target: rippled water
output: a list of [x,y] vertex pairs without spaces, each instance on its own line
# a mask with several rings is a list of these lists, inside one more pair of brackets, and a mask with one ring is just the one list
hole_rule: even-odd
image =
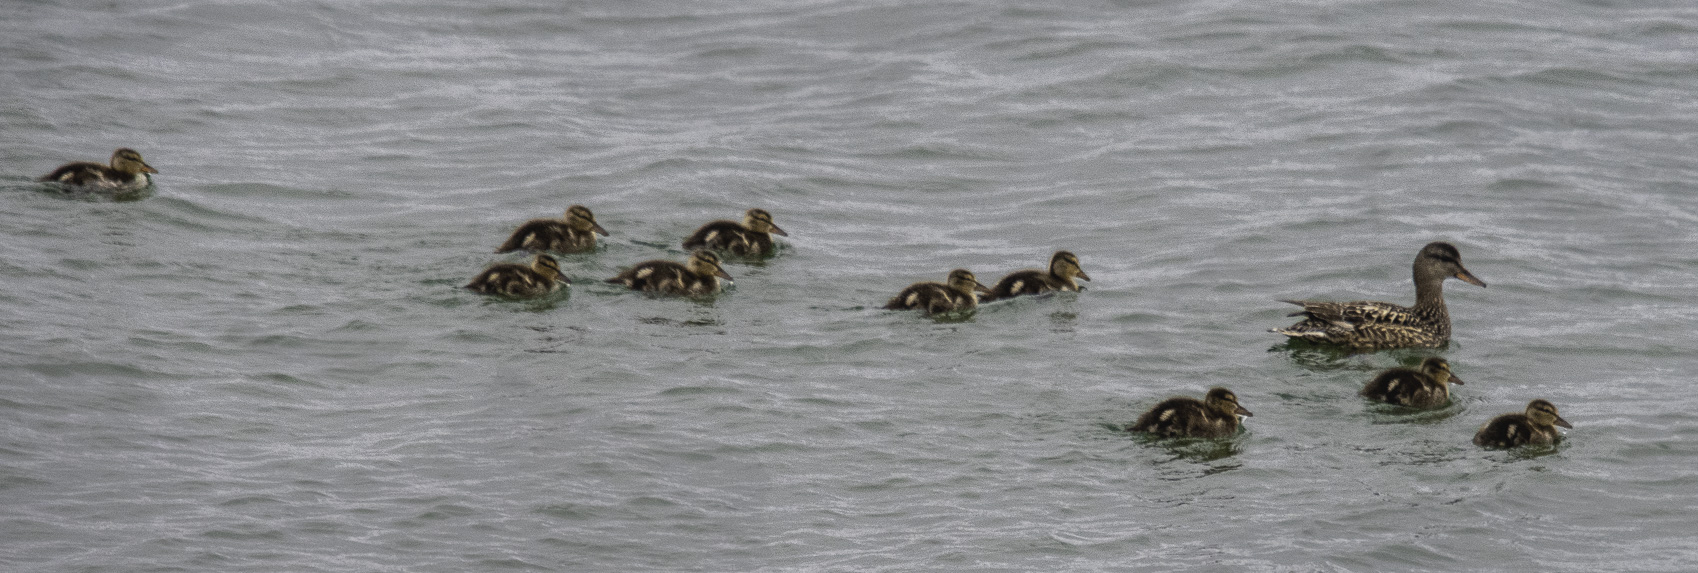
[[[1698,419],[1690,374],[1697,368],[1698,182],[1698,9],[1685,3],[1131,2],[913,4],[904,2],[13,2],[0,20],[0,276],[1,564],[6,571],[1259,570],[1686,570],[1697,557]],[[1354,393],[1376,370],[1420,360],[1421,350],[1344,355],[1288,347],[1265,329],[1290,323],[1282,297],[1412,301],[1408,262],[1429,240],[1452,240],[1488,289],[1447,283],[1456,336],[1445,354],[1466,381],[1450,409],[1416,414],[1368,405]],[[676,243],[699,223],[763,206],[791,235],[770,260],[727,265],[737,284],[711,302],[626,293],[599,281],[643,259],[684,257]],[[487,300],[456,288],[489,262],[524,258],[489,254],[515,224],[587,204],[612,234],[599,252],[562,257],[570,293],[530,302]],[[1094,280],[1087,292],[995,304],[957,321],[877,309],[902,286],[967,266],[988,281],[1074,250]],[[1230,386],[1256,415],[1234,440],[1158,442],[1117,429],[1163,398]],[[67,193],[31,181],[66,160],[103,160],[117,146],[135,147],[161,172],[151,192],[116,198]],[[1555,448],[1484,452],[1468,443],[1478,424],[1538,397],[1554,401],[1576,428]]]

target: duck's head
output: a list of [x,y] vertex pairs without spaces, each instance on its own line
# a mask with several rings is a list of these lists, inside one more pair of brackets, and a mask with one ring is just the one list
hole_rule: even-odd
[[1537,399],[1530,402],[1526,409],[1525,414],[1533,423],[1546,426],[1553,425],[1573,429],[1572,425],[1560,416],[1556,406],[1550,402],[1542,399]]
[[1442,241],[1428,243],[1418,254],[1414,262],[1415,276],[1437,277],[1437,281],[1446,278],[1455,278],[1480,287],[1487,287],[1486,283],[1476,277],[1463,267],[1458,249],[1453,245]]
[[1454,375],[1447,360],[1441,357],[1429,357],[1424,360],[1419,369],[1424,373],[1432,377],[1437,381],[1441,383],[1464,384],[1464,381]]
[[159,173],[156,169],[146,163],[139,152],[129,148],[120,148],[114,151],[110,161],[110,166],[117,171],[128,174],[151,173]]
[[531,266],[532,270],[545,276],[551,277],[560,282],[566,284],[570,284],[570,280],[566,277],[560,269],[559,262],[555,257],[545,254],[537,254],[533,260]]
[[609,233],[596,222],[593,214],[588,208],[581,205],[571,205],[565,213],[565,219],[569,227],[579,231],[592,231],[603,236],[609,236]]
[[971,272],[965,269],[955,269],[949,273],[946,283],[950,288],[962,292],[982,292],[986,293],[991,292],[990,289],[976,280],[976,276]]
[[710,250],[703,249],[694,252],[686,265],[689,271],[697,275],[712,275],[729,280],[733,279],[720,265],[720,258]]
[[1236,395],[1228,389],[1217,387],[1210,390],[1206,395],[1204,401],[1205,407],[1215,412],[1227,415],[1239,415],[1248,417],[1253,416],[1251,412],[1239,405]]
[[787,233],[773,223],[772,216],[769,212],[758,208],[753,208],[746,212],[744,220],[744,225],[752,231],[775,234],[782,236],[788,236]]
[[1053,276],[1074,277],[1087,281],[1092,279],[1082,270],[1078,257],[1068,251],[1058,251],[1052,255],[1049,264],[1049,271]]

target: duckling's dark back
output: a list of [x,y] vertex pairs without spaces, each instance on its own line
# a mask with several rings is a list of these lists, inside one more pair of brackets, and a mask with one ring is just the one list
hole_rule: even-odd
[[1128,430],[1135,432],[1144,432],[1166,437],[1227,437],[1236,433],[1240,424],[1237,416],[1214,416],[1203,401],[1187,397],[1175,397],[1162,402],[1141,416]]

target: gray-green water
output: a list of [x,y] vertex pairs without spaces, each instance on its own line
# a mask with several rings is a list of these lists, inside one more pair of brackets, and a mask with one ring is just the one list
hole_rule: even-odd
[[[0,10],[0,430],[0,567],[8,571],[212,571],[1687,570],[1698,557],[1698,399],[1691,391],[1697,356],[1698,9],[1681,2],[733,2],[180,2],[12,3]],[[1456,337],[1445,354],[1466,381],[1451,409],[1416,416],[1372,407],[1353,394],[1375,371],[1425,355],[1410,351],[1351,356],[1285,350],[1267,328],[1291,324],[1282,297],[1412,301],[1409,261],[1429,240],[1452,240],[1487,288],[1447,284]],[[676,243],[698,224],[764,206],[791,235],[772,260],[727,266],[737,285],[711,302],[644,297],[598,282],[643,259],[684,257]],[[516,223],[588,204],[612,235],[599,253],[562,257],[571,292],[538,303],[487,300],[455,288],[499,256],[488,253]],[[963,321],[938,321],[876,308],[903,286],[966,266],[988,280],[1042,263],[1058,247],[1076,251],[1094,280],[1086,293],[994,304]],[[1164,444],[1115,431],[1159,399],[1228,385],[1256,415],[1232,441]],[[66,160],[102,160],[117,146],[135,147],[162,172],[152,193],[125,201],[65,195],[30,181]],[[1542,396],[1576,426],[1559,448],[1483,452],[1467,442],[1478,424]]]

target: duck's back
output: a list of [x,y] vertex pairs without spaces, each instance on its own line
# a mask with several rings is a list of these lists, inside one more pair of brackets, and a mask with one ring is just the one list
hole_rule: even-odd
[[1370,382],[1360,391],[1360,395],[1372,400],[1399,405],[1422,408],[1440,406],[1448,403],[1448,391],[1429,375],[1416,370],[1405,368],[1395,368],[1383,372]]
[[88,185],[117,184],[122,183],[120,174],[108,166],[91,162],[73,162],[62,166],[37,180],[43,182],[56,182],[73,185]]
[[1175,397],[1162,402],[1140,417],[1128,430],[1136,432],[1145,432],[1167,437],[1223,437],[1233,435],[1237,430],[1238,422],[1236,416],[1220,417],[1211,415],[1202,401],[1185,397]]
[[491,266],[472,279],[464,288],[483,294],[510,296],[535,296],[555,291],[559,288],[559,282],[546,277],[529,267],[508,263],[504,263]]
[[884,308],[893,310],[916,309],[932,314],[976,307],[976,298],[962,294],[941,283],[931,282],[922,282],[909,286],[887,302]]
[[718,287],[717,279],[712,276],[701,277],[691,273],[686,265],[666,260],[656,260],[645,262],[633,267],[606,281],[615,284],[622,284],[634,290],[675,294],[704,294],[712,292]]
[[1273,330],[1292,337],[1330,344],[1338,344],[1366,350],[1413,347],[1435,347],[1444,345],[1448,340],[1450,329],[1448,316],[1437,316],[1392,303],[1372,301],[1328,302],[1285,300],[1304,309],[1290,316],[1305,316],[1304,320],[1287,328]]
[[991,290],[991,294],[985,296],[985,300],[998,300],[1023,295],[1031,295],[1060,290],[1072,290],[1068,285],[1057,280],[1046,271],[1034,269],[1028,269],[1011,273],[1000,280]]
[[751,230],[736,221],[718,220],[703,225],[682,243],[683,248],[694,250],[703,248],[726,251],[741,256],[759,255],[768,252],[774,244],[769,234]]
[[1542,430],[1533,425],[1525,414],[1505,414],[1497,417],[1482,426],[1475,435],[1473,442],[1479,446],[1495,448],[1506,448],[1529,444],[1553,444],[1556,438],[1555,433]]
[[564,221],[547,219],[535,219],[522,225],[494,252],[505,253],[519,250],[550,251],[566,253],[583,252],[595,249],[595,233],[591,231],[579,231],[568,226]]

